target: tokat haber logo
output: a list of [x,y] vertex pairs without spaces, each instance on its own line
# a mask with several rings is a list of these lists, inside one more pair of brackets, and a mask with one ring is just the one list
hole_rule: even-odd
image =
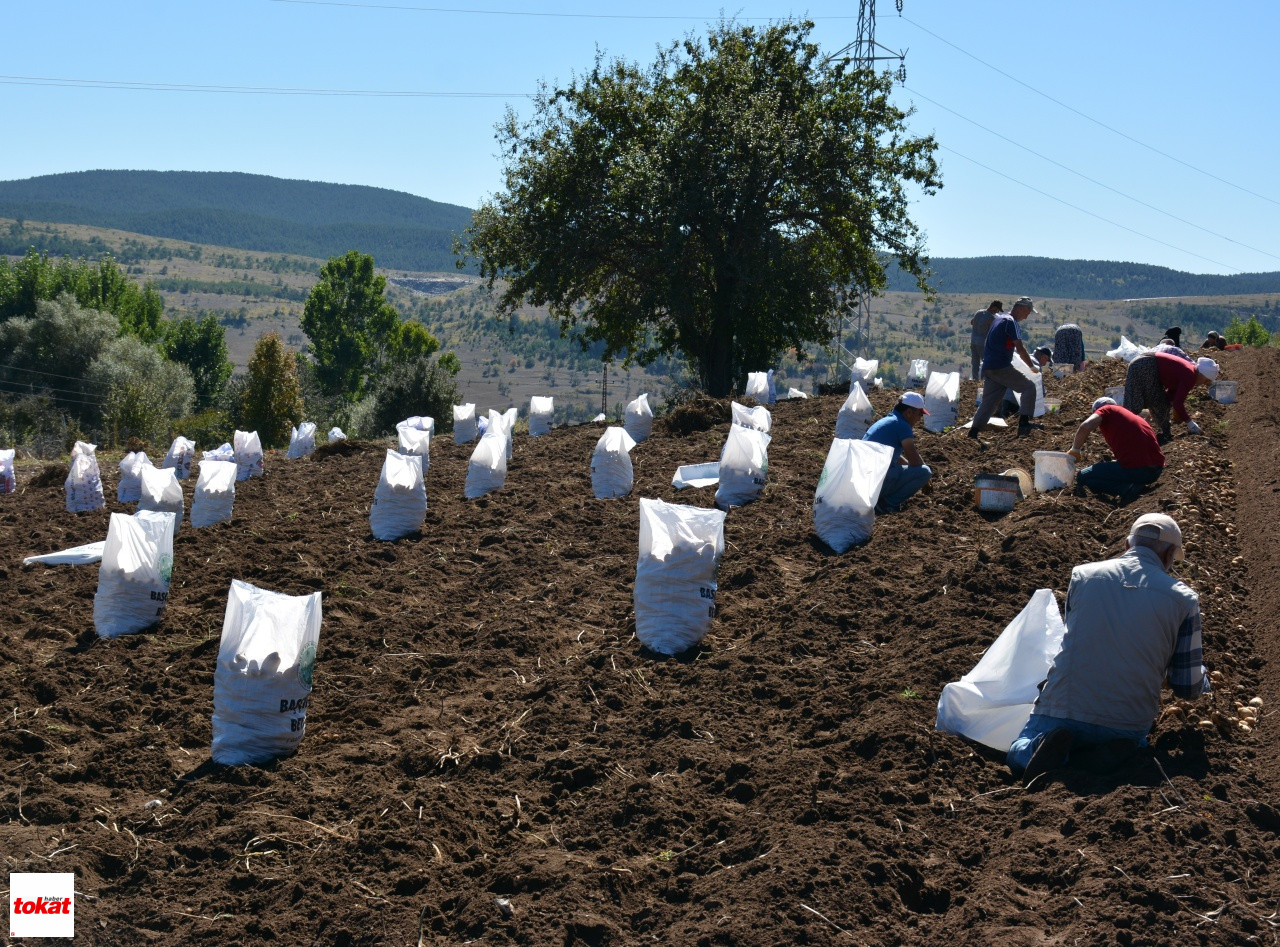
[[10,937],[74,937],[74,873],[11,873],[9,898],[10,918]]

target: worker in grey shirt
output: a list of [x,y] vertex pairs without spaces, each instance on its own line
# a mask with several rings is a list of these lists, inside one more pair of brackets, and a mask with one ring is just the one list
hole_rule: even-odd
[[990,328],[994,316],[1002,312],[1004,306],[1000,300],[993,300],[987,308],[976,312],[971,320],[971,379],[977,381],[980,377],[980,367],[987,334]]

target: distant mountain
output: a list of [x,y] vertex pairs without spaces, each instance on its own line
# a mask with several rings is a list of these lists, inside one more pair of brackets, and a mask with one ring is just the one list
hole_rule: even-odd
[[[1076,260],[1018,256],[932,259],[930,284],[940,293],[959,294],[977,293],[1013,296],[1028,295],[1039,298],[1114,300],[1185,296],[1216,296],[1265,293],[1280,293],[1280,272],[1255,273],[1226,276],[1193,274],[1158,266],[1114,261]],[[890,290],[907,292],[916,291],[915,280],[895,267],[889,269]]]
[[50,175],[0,183],[0,216],[112,228],[141,234],[256,251],[286,253],[325,258],[356,249],[372,255],[379,267],[423,271],[453,270],[452,236],[470,224],[472,210],[386,189],[295,180],[235,172],[138,171],[98,170]]

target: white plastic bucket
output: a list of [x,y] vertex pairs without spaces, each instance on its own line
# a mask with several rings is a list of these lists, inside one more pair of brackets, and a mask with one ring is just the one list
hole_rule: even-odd
[[990,511],[1008,511],[1013,509],[1015,504],[1020,497],[1020,488],[1019,479],[1015,476],[988,474],[980,474],[975,477],[975,505],[979,510]]
[[1034,451],[1033,455],[1035,463],[1034,484],[1036,491],[1041,492],[1072,486],[1075,476],[1075,461],[1068,453],[1055,451]]
[[1120,406],[1124,407],[1124,385],[1108,387],[1105,390],[1105,396],[1113,399]]
[[1213,383],[1210,387],[1210,394],[1213,399],[1222,404],[1231,404],[1236,402],[1237,398],[1237,382],[1229,380],[1220,380]]

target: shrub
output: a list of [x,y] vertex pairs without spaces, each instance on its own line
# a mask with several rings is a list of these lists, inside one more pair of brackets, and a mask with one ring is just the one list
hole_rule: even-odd
[[459,396],[452,374],[446,366],[428,357],[418,357],[393,366],[379,383],[373,397],[374,402],[369,422],[372,429],[360,432],[365,436],[392,432],[399,421],[414,414],[435,417],[437,432],[444,433],[452,431],[452,408]]
[[243,422],[248,430],[257,430],[264,448],[280,447],[289,444],[292,428],[303,420],[303,404],[299,387],[295,354],[283,347],[279,333],[264,334],[258,341],[249,363],[243,396]]

